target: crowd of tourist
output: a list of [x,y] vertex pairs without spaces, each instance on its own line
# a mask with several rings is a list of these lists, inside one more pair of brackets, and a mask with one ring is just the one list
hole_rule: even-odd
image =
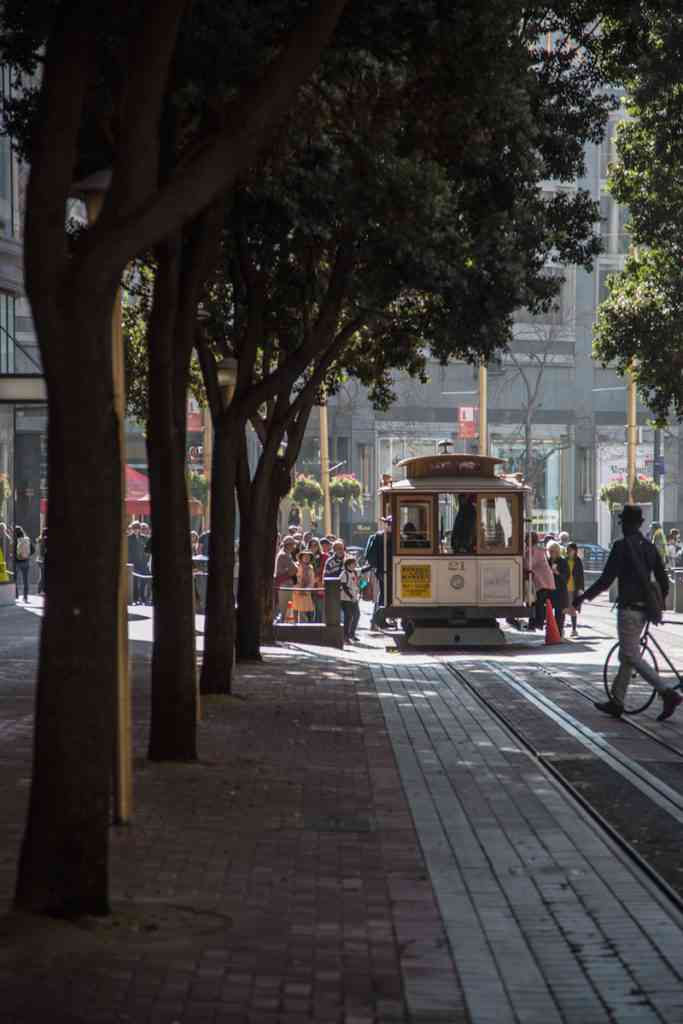
[[360,617],[359,603],[362,596],[373,599],[373,585],[368,566],[359,564],[359,559],[355,552],[347,551],[344,540],[331,534],[317,539],[310,530],[302,531],[297,523],[292,523],[286,534],[279,538],[274,570],[274,588],[276,621],[319,622],[324,621],[324,579],[329,578],[339,579],[344,638],[351,643],[358,641],[357,630]]

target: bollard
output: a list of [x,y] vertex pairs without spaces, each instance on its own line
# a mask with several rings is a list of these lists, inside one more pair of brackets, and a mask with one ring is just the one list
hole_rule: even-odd
[[341,612],[340,583],[338,577],[324,577],[325,595],[325,606],[324,613],[326,626],[330,626],[339,627],[341,623]]

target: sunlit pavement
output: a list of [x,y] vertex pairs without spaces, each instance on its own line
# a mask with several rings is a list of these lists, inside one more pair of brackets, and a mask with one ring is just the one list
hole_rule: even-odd
[[[614,639],[615,620],[605,599],[585,608],[578,639],[547,647],[541,635],[506,632],[506,645],[494,649],[399,652],[392,636],[368,631],[370,606],[364,606],[360,642],[340,651],[294,644],[265,646],[263,661],[238,665],[233,696],[204,699],[197,764],[152,764],[145,758],[149,718],[149,665],[153,635],[153,609],[129,607],[136,768],[132,827],[111,831],[112,922],[88,933],[57,923],[24,953],[11,936],[0,943],[1,1018],[19,1024],[43,1020],[78,1020],[81,1024],[186,1020],[257,1024],[367,1024],[416,1021],[467,1024],[668,1022],[683,1020],[683,985],[677,963],[683,937],[682,922],[474,699],[453,683],[444,663],[570,666],[593,676]],[[33,686],[42,598],[0,612],[0,724],[4,777],[0,798],[0,901],[9,905],[25,813],[31,760]],[[668,616],[662,632],[683,664],[682,616]],[[203,616],[196,616],[198,646],[202,642]]]

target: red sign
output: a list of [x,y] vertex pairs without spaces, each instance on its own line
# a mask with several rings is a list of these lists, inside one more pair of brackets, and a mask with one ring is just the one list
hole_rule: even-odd
[[475,407],[458,407],[458,416],[459,436],[465,438],[474,438],[477,434],[477,415],[478,409]]

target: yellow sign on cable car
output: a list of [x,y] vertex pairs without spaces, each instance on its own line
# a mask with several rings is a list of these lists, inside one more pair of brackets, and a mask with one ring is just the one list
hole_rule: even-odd
[[432,599],[432,567],[428,564],[404,564],[400,565],[400,577],[401,599],[417,598],[424,599]]

